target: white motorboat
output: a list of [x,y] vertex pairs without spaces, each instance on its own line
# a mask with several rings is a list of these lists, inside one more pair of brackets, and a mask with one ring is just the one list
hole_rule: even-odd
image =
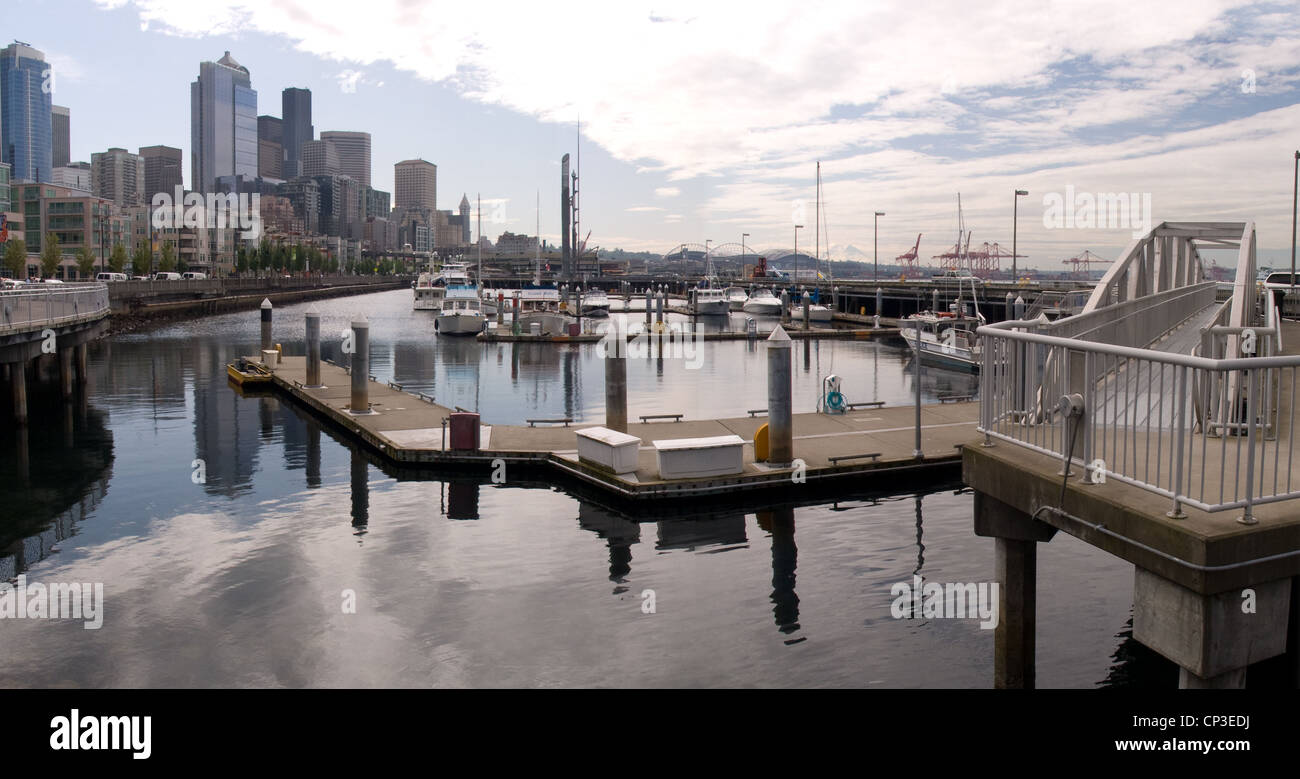
[[434,274],[428,272],[420,273],[414,286],[414,297],[413,310],[437,310],[441,307],[441,303],[445,292],[445,287],[433,285]]
[[742,287],[736,286],[731,286],[724,290],[729,306],[729,310],[734,311],[743,311],[743,307],[749,296]]
[[[833,312],[829,307],[815,303],[810,303],[809,308],[808,317],[810,322],[830,323],[833,318]],[[792,320],[802,322],[804,318],[804,309],[801,301],[792,303],[790,312]]]
[[534,323],[539,325],[541,334],[559,335],[567,334],[569,324],[577,321],[575,316],[570,312],[561,308],[559,289],[552,287],[530,286],[519,291],[519,333],[526,335],[531,334],[531,328]]
[[716,288],[694,288],[689,291],[689,311],[695,315],[726,315],[729,311],[729,302],[724,290]]
[[470,286],[452,286],[447,288],[442,307],[435,320],[435,330],[442,335],[475,335],[483,331],[486,318],[483,311],[478,288]]
[[610,301],[606,291],[598,289],[589,289],[581,293],[581,315],[592,317],[599,317],[608,316],[610,309]]
[[747,301],[743,304],[742,309],[745,313],[763,316],[775,316],[781,314],[782,306],[780,299],[776,296],[770,288],[762,287],[753,289]]
[[[984,323],[982,317],[959,316],[955,313],[924,311],[907,317],[900,325],[900,336],[923,361],[951,368],[975,372],[981,368],[982,350],[975,329]],[[917,327],[918,323],[920,327],[920,343],[917,342]]]

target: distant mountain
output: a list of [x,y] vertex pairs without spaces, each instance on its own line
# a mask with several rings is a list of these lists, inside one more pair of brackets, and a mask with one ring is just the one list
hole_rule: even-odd
[[859,249],[851,244],[846,246],[831,246],[828,250],[828,256],[833,259],[838,260],[853,260],[870,259],[870,254]]

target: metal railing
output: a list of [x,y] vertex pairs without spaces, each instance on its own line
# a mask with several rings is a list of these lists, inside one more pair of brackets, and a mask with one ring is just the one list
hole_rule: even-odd
[[38,289],[24,288],[0,292],[0,333],[9,333],[63,325],[100,318],[109,314],[109,297],[106,285],[98,282],[72,285],[59,285],[53,289]]
[[[1254,524],[1253,505],[1300,498],[1300,483],[1293,458],[1296,383],[1300,376],[1300,356],[1283,356],[1276,308],[1271,298],[1264,302],[1265,325],[1257,328],[1229,327],[1212,323],[1204,331],[1201,357],[1055,336],[1038,332],[1044,321],[1010,321],[978,328],[983,344],[980,429],[987,443],[1003,440],[1080,466],[1085,484],[1114,479],[1172,499],[1171,517],[1181,517],[1183,503],[1208,512],[1243,509],[1242,523]],[[1083,415],[1075,420],[1059,402],[1072,394],[1082,399]],[[1235,348],[1258,356],[1224,359],[1214,357]]]

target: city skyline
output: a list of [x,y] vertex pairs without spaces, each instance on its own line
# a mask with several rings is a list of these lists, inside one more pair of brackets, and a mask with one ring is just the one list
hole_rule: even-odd
[[[578,151],[576,122],[582,117],[583,230],[601,247],[664,252],[683,242],[736,243],[744,231],[751,247],[790,246],[797,217],[803,215],[800,248],[814,244],[813,164],[823,160],[825,242],[860,250],[852,259],[871,259],[873,210],[889,214],[879,220],[879,261],[890,264],[922,234],[922,262],[952,246],[957,234],[956,196],[960,191],[973,240],[1011,246],[1013,189],[1030,191],[1019,203],[1018,237],[1023,266],[1052,270],[1085,248],[1112,257],[1130,241],[1130,229],[1049,229],[1047,195],[1131,193],[1151,195],[1151,220],[1255,218],[1265,262],[1290,244],[1290,155],[1297,142],[1300,23],[1261,4],[1212,3],[1194,7],[1169,24],[1156,9],[1121,33],[1091,23],[1074,30],[1061,18],[1010,21],[1011,53],[994,54],[963,40],[908,69],[887,63],[871,46],[882,34],[862,20],[874,13],[829,4],[821,22],[758,14],[739,31],[758,34],[787,29],[762,56],[716,52],[692,60],[688,43],[737,19],[722,10],[646,15],[615,8],[593,15],[589,25],[611,39],[637,42],[604,73],[582,71],[563,90],[536,84],[550,69],[536,64],[537,44],[520,41],[521,29],[551,30],[555,24],[524,8],[500,31],[473,13],[437,35],[448,46],[422,60],[402,36],[382,59],[363,44],[344,48],[320,23],[286,26],[266,8],[237,1],[239,25],[165,0],[78,2],[45,3],[13,33],[33,39],[56,8],[89,8],[95,25],[158,48],[157,61],[187,72],[227,50],[252,73],[259,114],[277,114],[274,94],[290,86],[312,89],[315,128],[343,127],[373,136],[373,187],[393,192],[392,163],[417,156],[437,164],[448,203],[464,192],[483,196],[485,232],[533,232],[533,204],[540,191],[543,238],[558,242],[558,159]],[[102,99],[92,92],[104,57],[138,73],[142,66],[95,43],[68,57],[54,41],[31,40],[60,73],[58,103],[73,109],[72,158],[80,160],[112,146],[185,145],[176,133],[174,78],[155,75],[151,106],[171,109],[153,131],[141,131],[125,113],[123,127],[88,129]],[[943,15],[932,9],[899,24],[895,37],[911,45],[926,40],[920,21]],[[654,68],[629,61],[671,32],[679,37]],[[990,22],[971,9],[971,39]],[[608,54],[612,43],[601,39],[589,56]],[[374,28],[392,29],[382,6]],[[861,35],[836,34],[830,18]],[[340,9],[325,5],[318,18],[333,19]],[[1098,17],[1125,11],[1102,3]],[[493,62],[508,43],[519,49]],[[817,62],[847,69],[822,73]],[[705,78],[710,67],[728,75]]]

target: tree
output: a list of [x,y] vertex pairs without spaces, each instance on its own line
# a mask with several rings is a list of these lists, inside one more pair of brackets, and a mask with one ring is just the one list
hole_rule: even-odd
[[149,273],[152,257],[148,243],[142,240],[137,243],[136,248],[131,257],[132,267],[132,273],[137,276],[143,276]]
[[18,239],[10,239],[5,245],[3,263],[4,269],[9,270],[14,279],[25,279],[27,275],[27,252],[25,241]]
[[236,271],[241,276],[249,270],[248,251],[242,246],[237,250]]
[[75,252],[75,256],[79,278],[88,278],[94,275],[94,270],[96,259],[92,250],[87,246],[84,245]]
[[119,243],[115,243],[109,259],[109,265],[112,272],[118,273],[122,273],[128,259],[125,247]]
[[42,251],[40,263],[43,278],[53,278],[56,273],[62,258],[57,235],[48,231],[45,235],[45,244]]
[[173,272],[176,264],[175,251],[171,242],[164,242],[159,261],[159,270],[163,272]]

